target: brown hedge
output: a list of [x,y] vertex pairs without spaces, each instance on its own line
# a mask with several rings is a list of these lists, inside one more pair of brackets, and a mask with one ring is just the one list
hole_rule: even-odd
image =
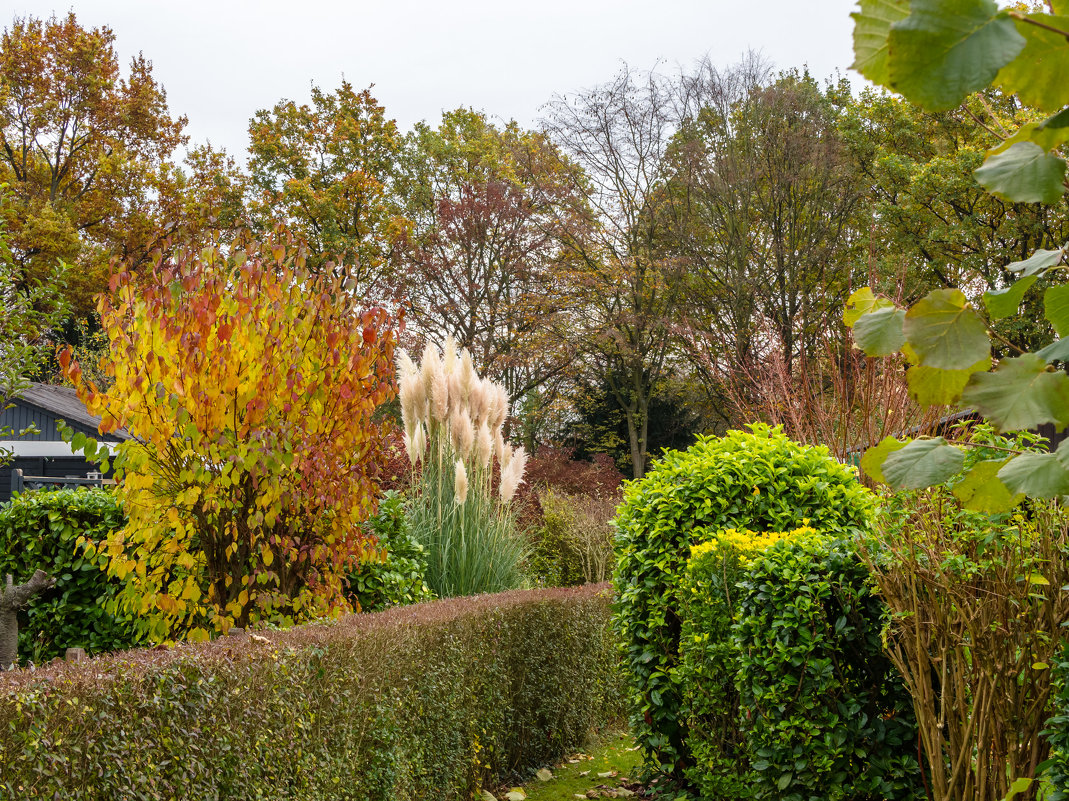
[[469,799],[483,786],[558,758],[620,712],[617,658],[609,629],[609,588],[597,587],[525,591],[441,601],[266,634],[266,641],[230,637],[202,645],[184,645],[168,650],[137,650],[49,668],[0,675],[0,799],[140,799]]

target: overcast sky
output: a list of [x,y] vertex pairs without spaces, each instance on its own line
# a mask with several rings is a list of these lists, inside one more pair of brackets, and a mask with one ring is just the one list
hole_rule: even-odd
[[248,120],[256,110],[271,107],[284,98],[306,103],[312,83],[331,91],[345,76],[358,90],[375,83],[373,93],[404,130],[423,118],[436,124],[442,111],[468,105],[497,118],[535,125],[540,107],[556,93],[569,93],[607,81],[623,62],[645,70],[661,60],[669,71],[709,55],[716,65],[729,66],[749,47],[759,51],[778,68],[807,67],[821,79],[847,69],[852,60],[850,15],[856,0],[644,0],[464,0],[424,2],[413,0],[214,0],[75,0],[62,4],[47,0],[14,0],[14,15],[45,17],[74,11],[83,27],[111,26],[123,67],[138,50],[154,63],[154,74],[167,91],[171,113],[189,116],[187,132],[196,143],[208,140],[244,160]]

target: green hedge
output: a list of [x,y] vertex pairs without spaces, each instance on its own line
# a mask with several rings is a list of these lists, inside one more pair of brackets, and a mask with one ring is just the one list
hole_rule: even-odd
[[1069,644],[1064,644],[1058,659],[1053,668],[1052,714],[1048,720],[1044,734],[1050,744],[1050,760],[1046,774],[1046,778],[1050,785],[1048,801],[1069,801]]
[[78,543],[79,538],[98,541],[125,523],[123,512],[112,494],[104,489],[83,488],[21,493],[0,507],[0,576],[9,572],[21,580],[29,578],[36,569],[43,569],[56,579],[56,587],[35,600],[20,617],[19,658],[39,663],[63,654],[68,647],[81,647],[91,654],[126,648],[138,643],[138,634],[131,623],[106,611],[103,605],[118,593],[122,586],[119,580],[107,576],[102,569],[107,560],[103,554],[87,559]]
[[678,593],[690,548],[717,531],[731,528],[783,532],[807,525],[823,531],[844,531],[868,528],[874,508],[874,497],[858,483],[852,469],[839,464],[824,447],[806,447],[790,441],[780,429],[754,424],[749,432],[732,431],[722,438],[703,437],[686,452],[667,452],[642,480],[628,484],[617,518],[617,564],[614,580],[619,598],[615,624],[624,643],[624,662],[629,683],[633,728],[648,764],[681,783],[694,760],[687,745],[687,729],[678,674],[680,655],[681,605]]
[[738,652],[737,683],[743,714],[741,720],[754,774],[753,798],[775,801],[869,801],[873,799],[916,801],[925,798],[917,756],[917,729],[910,695],[882,648],[881,633],[886,613],[853,542],[815,534],[789,538],[773,545],[749,566],[738,586],[740,610],[732,631]]
[[619,713],[618,665],[609,628],[609,589],[605,585],[578,589],[522,591],[401,607],[371,615],[352,616],[332,625],[306,625],[258,639],[232,636],[201,645],[182,645],[170,651],[135,651],[93,659],[82,664],[0,675],[0,796],[27,799],[77,798],[85,800],[166,799],[469,799],[488,781],[529,771],[579,746],[587,733]]

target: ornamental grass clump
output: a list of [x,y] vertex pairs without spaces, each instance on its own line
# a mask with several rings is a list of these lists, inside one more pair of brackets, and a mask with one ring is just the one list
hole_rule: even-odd
[[503,428],[508,411],[508,394],[502,386],[477,375],[470,353],[449,339],[441,355],[433,345],[426,346],[418,366],[404,353],[398,358],[398,375],[405,445],[413,470],[413,495],[408,508],[411,531],[428,552],[427,583],[440,598],[519,588],[526,581],[522,568],[528,549],[518,534],[510,504],[523,478],[527,457],[523,447],[515,449],[504,441]]

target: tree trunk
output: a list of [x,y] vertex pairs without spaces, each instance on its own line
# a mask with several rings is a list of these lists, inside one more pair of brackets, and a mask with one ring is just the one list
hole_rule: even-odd
[[17,662],[18,629],[17,612],[26,606],[32,597],[52,587],[56,583],[43,570],[37,570],[28,582],[14,586],[12,574],[6,575],[6,585],[0,592],[0,671],[12,668]]

